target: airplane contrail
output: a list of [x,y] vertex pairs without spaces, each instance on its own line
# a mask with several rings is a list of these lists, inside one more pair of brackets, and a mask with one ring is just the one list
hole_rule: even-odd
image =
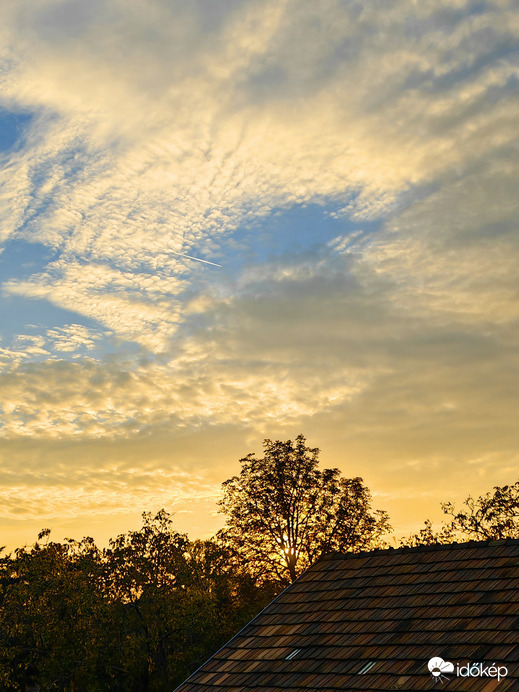
[[180,256],[193,260],[197,261],[211,265],[222,268],[222,265],[206,260],[192,256],[182,253],[175,252],[171,250],[170,251],[171,253]]

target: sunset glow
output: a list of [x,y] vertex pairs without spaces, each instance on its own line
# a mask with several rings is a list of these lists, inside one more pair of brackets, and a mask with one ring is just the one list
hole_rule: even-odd
[[458,501],[519,479],[517,396],[519,385],[518,227],[519,8],[513,0],[362,0],[241,0],[180,2],[175,0],[6,0],[0,30],[0,460],[1,546],[33,542],[39,529],[49,526],[57,539],[90,535],[100,542],[139,524],[142,511],[173,511],[175,528],[193,538],[212,535],[224,523],[216,508],[222,482],[238,471],[240,458],[261,448],[263,439],[292,439],[303,432],[311,446],[320,447],[322,467],[338,466],[346,477],[361,476],[373,495],[374,506],[388,511],[398,537],[441,515],[440,501]]

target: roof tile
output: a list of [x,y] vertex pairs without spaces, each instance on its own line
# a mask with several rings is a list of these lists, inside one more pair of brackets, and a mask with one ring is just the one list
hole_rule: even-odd
[[[343,690],[431,689],[431,676],[427,668],[429,658],[436,655],[461,664],[478,661],[507,665],[510,674],[499,683],[499,690],[519,690],[519,585],[519,539],[380,551],[329,556],[314,565],[181,686],[177,692],[329,692]],[[449,689],[493,691],[497,681],[449,676]]]

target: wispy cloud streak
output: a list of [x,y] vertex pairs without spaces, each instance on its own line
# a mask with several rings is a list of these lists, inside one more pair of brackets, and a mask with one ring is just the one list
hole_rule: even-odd
[[[516,275],[519,236],[517,114],[519,107],[519,10],[508,0],[398,2],[318,0],[310,5],[295,1],[174,2],[129,0],[124,3],[19,0],[7,3],[0,33],[0,106],[32,115],[18,147],[3,153],[0,177],[0,241],[41,244],[54,252],[41,266],[23,268],[0,285],[4,301],[31,300],[67,311],[62,323],[42,323],[1,340],[2,440],[104,443],[108,464],[112,441],[146,439],[157,470],[168,464],[165,450],[153,457],[156,440],[225,429],[228,437],[248,444],[259,436],[313,430],[361,455],[364,467],[388,494],[411,473],[416,493],[426,492],[428,468],[451,484],[469,459],[493,459],[473,466],[479,483],[488,481],[490,466],[504,475],[518,439],[511,413],[517,384],[518,297]],[[301,210],[301,226],[290,227],[288,248],[269,233],[274,221],[291,209]],[[309,208],[320,209],[322,222],[304,223]],[[337,224],[334,239],[324,235],[330,218]]]

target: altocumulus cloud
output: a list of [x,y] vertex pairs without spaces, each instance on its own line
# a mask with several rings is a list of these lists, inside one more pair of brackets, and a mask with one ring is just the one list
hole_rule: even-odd
[[[362,473],[408,521],[399,494],[445,500],[471,469],[472,493],[510,479],[517,439],[512,415],[517,384],[517,233],[519,14],[515,1],[350,2],[335,0],[267,2],[39,2],[8,2],[0,35],[2,108],[33,115],[22,145],[3,154],[0,232],[4,243],[39,243],[54,251],[46,265],[2,283],[4,298],[44,301],[74,314],[67,324],[44,324],[33,333],[23,329],[0,349],[5,453],[16,448],[23,468],[23,444],[39,459],[30,486],[44,467],[74,512],[91,512],[92,506],[50,459],[63,445],[83,443],[82,462],[94,478],[100,464],[112,469],[116,447],[132,439],[157,471],[171,464],[171,440],[178,440],[176,465],[193,473],[193,458],[199,458],[199,478],[185,492],[208,497],[232,466],[229,454],[262,436],[291,435],[303,429],[350,473]],[[307,206],[321,209],[323,223],[335,220],[335,239],[325,238],[318,222],[301,236],[300,248],[285,247],[264,258],[250,253],[265,239],[276,212]],[[135,499],[132,488],[155,488],[151,475],[122,475],[125,512]],[[228,440],[213,459],[205,455],[207,440],[225,430]],[[223,264],[222,271],[180,257],[187,253]],[[2,480],[15,499],[16,474]]]

